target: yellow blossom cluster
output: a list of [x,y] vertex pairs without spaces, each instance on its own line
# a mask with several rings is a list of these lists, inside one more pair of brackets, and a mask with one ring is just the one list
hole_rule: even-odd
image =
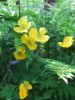
[[46,43],[49,39],[49,37],[50,36],[46,35],[47,31],[44,27],[40,28],[38,32],[37,29],[33,27],[31,27],[31,22],[28,22],[26,18],[27,17],[23,17],[19,19],[18,22],[18,26],[13,28],[14,31],[21,34],[21,41],[23,45],[21,46],[20,47],[17,54],[16,52],[13,53],[16,59],[18,60],[22,60],[26,58],[26,52],[25,48],[27,47],[31,50],[36,50],[38,46],[37,42],[38,44],[38,42],[42,43]]
[[[47,32],[46,28],[42,27],[38,30],[36,28],[32,27],[30,26],[32,26],[31,22],[28,22],[26,17],[23,17],[19,19],[18,22],[18,26],[14,27],[13,30],[17,33],[21,34],[21,39],[22,45],[19,47],[18,52],[14,51],[13,53],[17,61],[18,60],[22,60],[26,58],[27,57],[26,52],[26,47],[27,47],[31,50],[33,51],[37,49],[38,45],[38,42],[42,43],[46,43],[49,39],[49,36],[46,34]],[[74,41],[73,36],[65,36],[63,41],[62,42],[58,42],[58,44],[60,47],[67,48],[71,47]]]
[[25,81],[24,82],[20,84],[19,89],[19,96],[21,100],[25,99],[28,95],[28,90],[31,90],[32,88],[32,86],[29,82]]

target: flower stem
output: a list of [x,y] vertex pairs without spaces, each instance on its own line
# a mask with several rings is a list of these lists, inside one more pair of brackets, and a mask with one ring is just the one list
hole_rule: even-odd
[[21,15],[21,7],[20,0],[17,0],[16,3],[17,6],[18,4],[19,13],[18,14],[20,19]]

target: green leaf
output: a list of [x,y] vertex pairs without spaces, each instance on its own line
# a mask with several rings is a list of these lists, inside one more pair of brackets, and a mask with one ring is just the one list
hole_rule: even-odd
[[5,98],[7,99],[5,100],[12,100],[12,95],[15,88],[16,87],[10,84],[6,84],[2,89],[0,92],[0,97]]
[[69,84],[68,83],[68,80],[66,79],[70,78],[71,79],[75,76],[73,74],[75,73],[75,69],[74,66],[65,64],[61,62],[55,60],[49,59],[42,59],[44,58],[40,59],[40,60],[44,65],[44,66],[46,69],[51,71],[55,73],[53,74],[57,74],[59,78],[60,78],[65,81],[65,83]]

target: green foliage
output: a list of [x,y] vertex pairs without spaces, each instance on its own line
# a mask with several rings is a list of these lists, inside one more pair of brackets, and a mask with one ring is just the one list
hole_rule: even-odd
[[53,60],[45,59],[47,60],[43,59],[42,58],[42,62],[45,63],[45,67],[48,71],[49,70],[55,71],[53,72],[59,76],[59,78],[63,79],[66,83],[68,83],[67,78],[73,79],[71,78],[75,76],[73,75],[75,72],[74,66],[67,65],[63,63],[59,62],[55,60]]
[[0,93],[0,97],[5,98],[7,99],[5,100],[12,100],[13,99],[12,95],[13,97],[12,93],[14,92],[15,88],[15,86],[11,84],[8,84],[3,87],[1,92]]
[[74,76],[75,74],[75,44],[74,42],[73,46],[68,49],[60,48],[57,43],[59,41],[63,40],[64,36],[67,35],[73,35],[74,37],[75,31],[75,10],[74,6],[71,2],[70,0],[57,0],[56,4],[53,7],[51,4],[48,11],[44,9],[44,0],[21,0],[21,7],[20,16],[27,16],[28,18],[36,28],[38,28],[42,26],[47,28],[48,34],[50,36],[50,40],[45,44],[39,45],[38,50],[34,51],[36,52],[31,52],[31,53],[27,50],[28,59],[21,61],[17,61],[14,59],[13,52],[16,49],[16,51],[21,44],[20,39],[18,34],[13,31],[13,27],[18,24],[17,23],[19,16],[19,7],[20,6],[16,5],[16,0],[2,0],[2,3],[0,0],[0,100],[19,100],[19,94],[18,96],[19,90],[19,84],[25,80],[31,82],[33,89],[29,92],[29,96],[25,99],[28,100],[74,100],[75,98],[75,84],[74,86],[75,80]]

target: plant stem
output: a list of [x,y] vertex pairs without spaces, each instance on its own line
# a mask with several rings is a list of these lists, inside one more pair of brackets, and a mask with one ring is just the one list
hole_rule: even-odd
[[19,1],[19,19],[21,16],[20,17],[21,9],[20,0]]
[[20,0],[17,0],[16,3],[16,5],[18,5],[19,12],[18,13],[20,19],[21,16],[21,7]]

